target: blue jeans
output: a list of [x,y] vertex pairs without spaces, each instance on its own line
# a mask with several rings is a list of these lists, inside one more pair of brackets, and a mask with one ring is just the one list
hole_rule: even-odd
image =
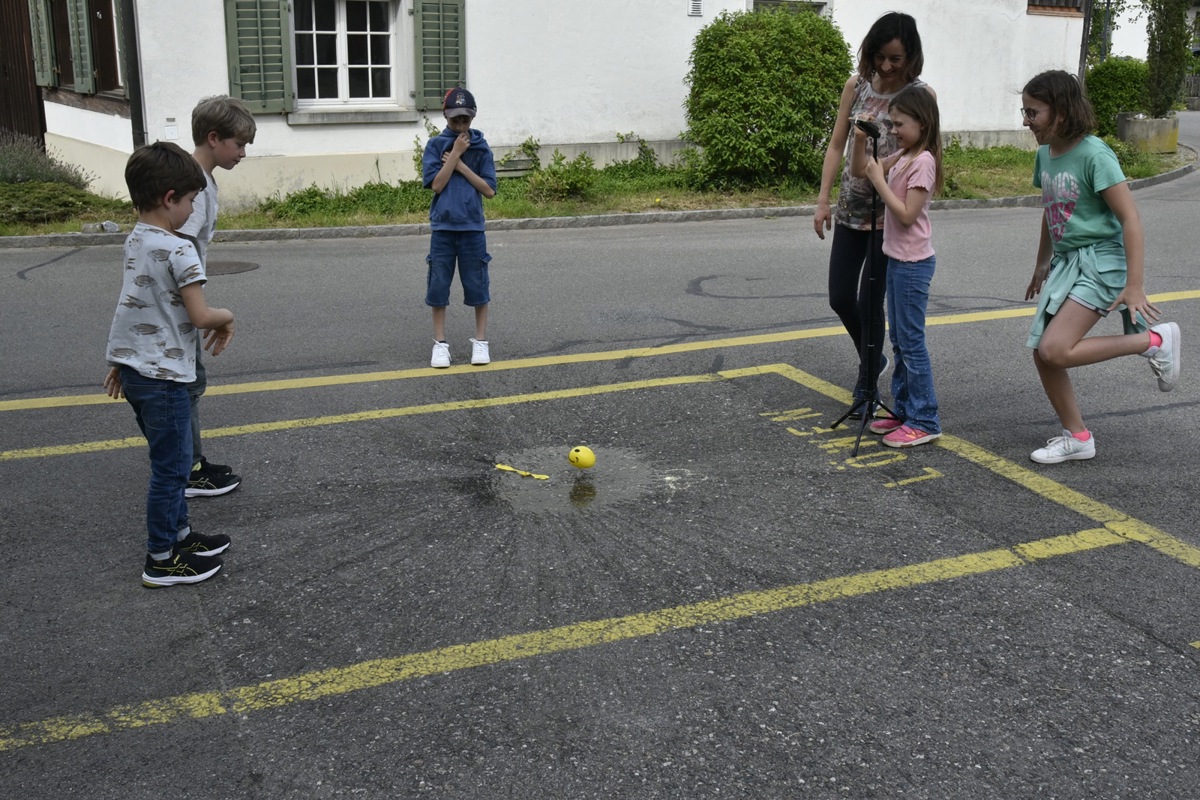
[[188,511],[185,492],[192,464],[191,403],[187,384],[145,377],[132,368],[120,366],[120,376],[126,398],[134,410],[137,422],[148,442],[151,465],[151,473],[146,503],[147,549],[152,554],[169,553],[181,534],[185,535],[189,528]]
[[492,258],[486,251],[486,236],[484,231],[432,231],[429,252],[427,259],[428,268],[426,305],[433,307],[445,307],[449,305],[451,283],[455,272],[456,264],[464,294],[464,304],[476,307],[486,305],[490,302],[488,265]]
[[893,410],[908,426],[932,433],[940,433],[941,429],[929,355],[925,338],[925,322],[931,281],[935,270],[935,256],[923,261],[904,262],[889,258],[886,293],[890,340],[893,348],[895,365],[892,380]]

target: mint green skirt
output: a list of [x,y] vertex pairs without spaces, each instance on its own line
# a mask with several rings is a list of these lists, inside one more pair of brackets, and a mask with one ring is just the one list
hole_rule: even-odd
[[[1107,310],[1125,288],[1127,277],[1127,267],[1122,239],[1119,235],[1103,242],[1055,255],[1051,263],[1051,270],[1041,288],[1039,301],[1027,343],[1028,347],[1036,349],[1049,322],[1069,297],[1087,307],[1094,309],[1103,316],[1107,316]],[[1140,313],[1135,320],[1126,307],[1120,306],[1125,334],[1142,333],[1150,327]]]

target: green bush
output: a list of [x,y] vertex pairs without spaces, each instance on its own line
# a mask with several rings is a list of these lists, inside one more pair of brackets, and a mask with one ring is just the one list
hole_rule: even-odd
[[77,166],[62,163],[52,158],[35,138],[0,129],[0,183],[22,183],[29,182],[66,184],[80,190],[87,189],[92,179]]
[[60,182],[27,181],[20,183],[0,183],[0,224],[32,223],[37,224],[101,215],[107,215],[116,218],[127,218],[132,216],[132,205],[127,202],[100,197],[77,187]]
[[568,163],[563,153],[556,149],[549,164],[528,176],[528,188],[530,198],[536,201],[556,200],[587,197],[595,182],[598,174],[593,160],[585,151]]
[[690,89],[684,105],[688,127],[685,138],[697,148],[684,158],[697,173],[698,185],[721,187],[768,186],[790,181],[818,182],[828,136],[832,129],[842,88],[852,68],[847,44],[838,29],[828,20],[815,13],[764,12],[723,12],[697,34],[689,61],[690,70],[685,80]]
[[1115,136],[1117,131],[1116,124],[1117,114],[1123,112],[1142,112],[1146,107],[1146,88],[1148,68],[1145,62],[1128,58],[1112,58],[1102,62],[1087,72],[1085,82],[1088,96],[1095,112],[1098,124],[1098,136]]

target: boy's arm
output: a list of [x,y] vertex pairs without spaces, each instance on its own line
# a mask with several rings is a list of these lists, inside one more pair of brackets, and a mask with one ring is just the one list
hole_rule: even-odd
[[464,176],[472,186],[486,198],[490,198],[495,196],[495,189],[486,181],[469,168],[465,163],[460,160],[456,162],[455,170]]
[[441,167],[430,183],[430,187],[436,193],[440,194],[445,188],[460,162],[461,155],[468,149],[470,142],[469,136],[464,133],[456,137],[451,148],[443,154]]
[[198,281],[181,287],[179,291],[190,321],[196,328],[208,331],[205,335],[205,349],[210,350],[212,355],[216,356],[228,346],[234,335],[234,317],[231,311],[221,308],[210,307],[207,303],[201,282]]

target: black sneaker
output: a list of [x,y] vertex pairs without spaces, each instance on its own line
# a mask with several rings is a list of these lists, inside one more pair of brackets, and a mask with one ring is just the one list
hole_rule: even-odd
[[231,542],[230,537],[224,534],[212,535],[200,534],[193,530],[182,540],[176,542],[176,550],[182,553],[205,557],[215,556],[227,550]]
[[241,480],[239,476],[231,474],[216,474],[202,468],[191,471],[185,493],[185,497],[207,497],[224,495],[236,489],[240,484]]
[[233,473],[233,469],[231,466],[213,463],[208,461],[204,456],[201,456],[199,469],[217,475],[228,475]]
[[147,554],[142,580],[143,586],[150,588],[158,588],[181,584],[199,583],[215,575],[222,568],[222,561],[218,558],[206,558],[191,554],[176,551],[168,559],[157,561]]

